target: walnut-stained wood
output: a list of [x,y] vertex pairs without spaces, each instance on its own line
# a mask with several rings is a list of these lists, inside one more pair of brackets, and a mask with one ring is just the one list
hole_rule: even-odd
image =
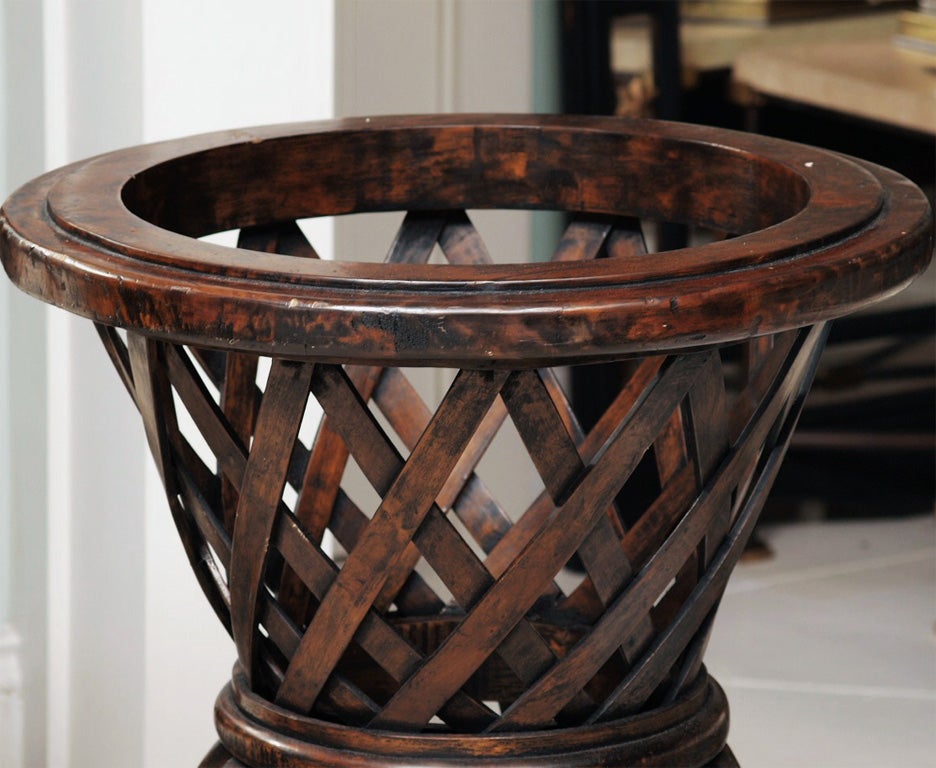
[[[187,557],[209,602],[233,638],[238,663],[215,708],[220,742],[203,766],[457,766],[732,765],[725,697],[702,660],[725,583],[750,534],[790,439],[831,318],[895,292],[926,265],[931,252],[932,216],[920,191],[890,171],[807,147],[694,126],[598,118],[441,116],[367,119],[227,132],[116,152],[43,176],[8,199],[0,219],[2,260],[14,282],[41,298],[91,318],[141,417]],[[572,215],[550,263],[528,264],[489,250],[471,218],[477,208],[558,209]],[[296,219],[384,210],[401,210],[402,223],[382,262],[322,260]],[[507,508],[485,480],[484,456],[509,421],[541,480],[525,508]],[[584,430],[563,392],[561,366],[622,359],[620,391],[591,429]],[[640,229],[645,218],[696,224],[735,235],[697,248],[648,255]],[[440,404],[424,402],[406,375],[411,365],[458,368]],[[358,499],[345,480],[353,462],[379,498],[375,505]],[[212,245],[198,236],[239,228],[238,249]]]

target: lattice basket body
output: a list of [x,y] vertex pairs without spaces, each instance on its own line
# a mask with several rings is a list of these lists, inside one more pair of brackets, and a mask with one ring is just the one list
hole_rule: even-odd
[[[118,153],[38,180],[5,206],[3,263],[22,287],[91,318],[140,413],[178,531],[201,587],[235,642],[238,664],[215,709],[221,744],[203,765],[373,766],[516,765],[729,765],[727,702],[702,662],[718,603],[776,474],[820,353],[829,318],[897,290],[922,268],[930,255],[930,213],[919,191],[889,172],[796,145],[687,126],[596,119],[487,117],[354,121],[204,137]],[[468,210],[487,207],[564,209],[572,216],[551,264],[501,264],[489,254]],[[321,261],[296,219],[375,210],[408,210],[382,264]],[[509,424],[541,480],[541,492],[520,509],[506,508],[484,480],[481,459]],[[616,361],[621,388],[595,425],[581,426],[563,388],[564,366]],[[639,219],[692,222],[715,233],[709,246],[648,255]],[[409,377],[413,365],[452,368],[451,384],[439,403],[423,401]],[[379,501],[364,504],[348,484],[349,464],[358,468]],[[192,238],[239,228],[237,250]],[[29,214],[45,200],[51,222]]]

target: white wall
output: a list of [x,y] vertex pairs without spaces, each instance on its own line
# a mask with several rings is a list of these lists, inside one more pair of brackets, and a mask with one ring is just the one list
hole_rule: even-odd
[[[0,369],[0,425],[8,451],[1,459],[5,471],[0,494],[0,505],[5,505],[9,515],[0,514],[0,539],[6,579],[6,606],[0,610],[0,634],[5,635],[4,664],[7,707],[0,716],[0,765],[19,759],[22,754],[36,755],[34,765],[45,765],[46,670],[47,650],[46,582],[45,407],[45,309],[5,283],[0,290],[0,330],[7,357]],[[0,5],[3,33],[0,49],[3,101],[0,153],[0,197],[41,171],[44,163],[44,121],[41,4],[12,0],[4,0]]]

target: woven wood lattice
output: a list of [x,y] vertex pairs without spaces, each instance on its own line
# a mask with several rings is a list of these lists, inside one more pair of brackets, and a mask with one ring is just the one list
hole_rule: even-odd
[[[823,329],[793,331],[735,346],[639,359],[622,366],[622,390],[594,427],[586,432],[575,419],[556,372],[548,369],[460,370],[437,408],[425,404],[401,369],[317,363],[184,346],[98,325],[99,333],[142,416],[185,550],[206,596],[236,643],[240,670],[251,692],[293,713],[361,728],[483,734],[599,724],[674,702],[698,681],[712,620],[732,566],[740,555],[780,461],[821,343]],[[386,257],[392,262],[426,263],[436,245],[452,264],[484,264],[491,257],[464,211],[408,213]],[[478,463],[506,420],[512,421],[542,481],[542,492],[526,510],[503,509],[478,472]],[[633,257],[645,248],[634,220],[582,216],[570,224],[555,253],[556,260]],[[240,248],[317,258],[296,223],[242,229]],[[352,458],[381,499],[375,509],[359,507],[341,481]],[[321,410],[313,440],[300,437],[301,425]],[[570,564],[585,574],[572,588],[560,586]]]

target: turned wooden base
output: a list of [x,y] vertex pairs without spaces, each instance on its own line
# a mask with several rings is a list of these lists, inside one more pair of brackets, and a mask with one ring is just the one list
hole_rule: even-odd
[[728,704],[721,687],[703,671],[696,683],[673,702],[634,716],[596,725],[540,731],[521,731],[495,735],[457,735],[442,733],[388,733],[336,724],[298,715],[270,704],[246,689],[244,673],[236,669],[234,680],[220,693],[216,705],[216,723],[222,740],[203,761],[202,768],[245,766],[256,768],[274,764],[294,768],[327,768],[417,766],[485,768],[506,762],[518,768],[588,768],[592,766],[680,766],[687,768],[737,765],[725,743],[728,726]]
[[[249,768],[245,764],[232,757],[222,745],[218,742],[198,768]],[[704,768],[739,768],[739,764],[735,758],[730,748],[726,745],[715,758],[704,766]]]

